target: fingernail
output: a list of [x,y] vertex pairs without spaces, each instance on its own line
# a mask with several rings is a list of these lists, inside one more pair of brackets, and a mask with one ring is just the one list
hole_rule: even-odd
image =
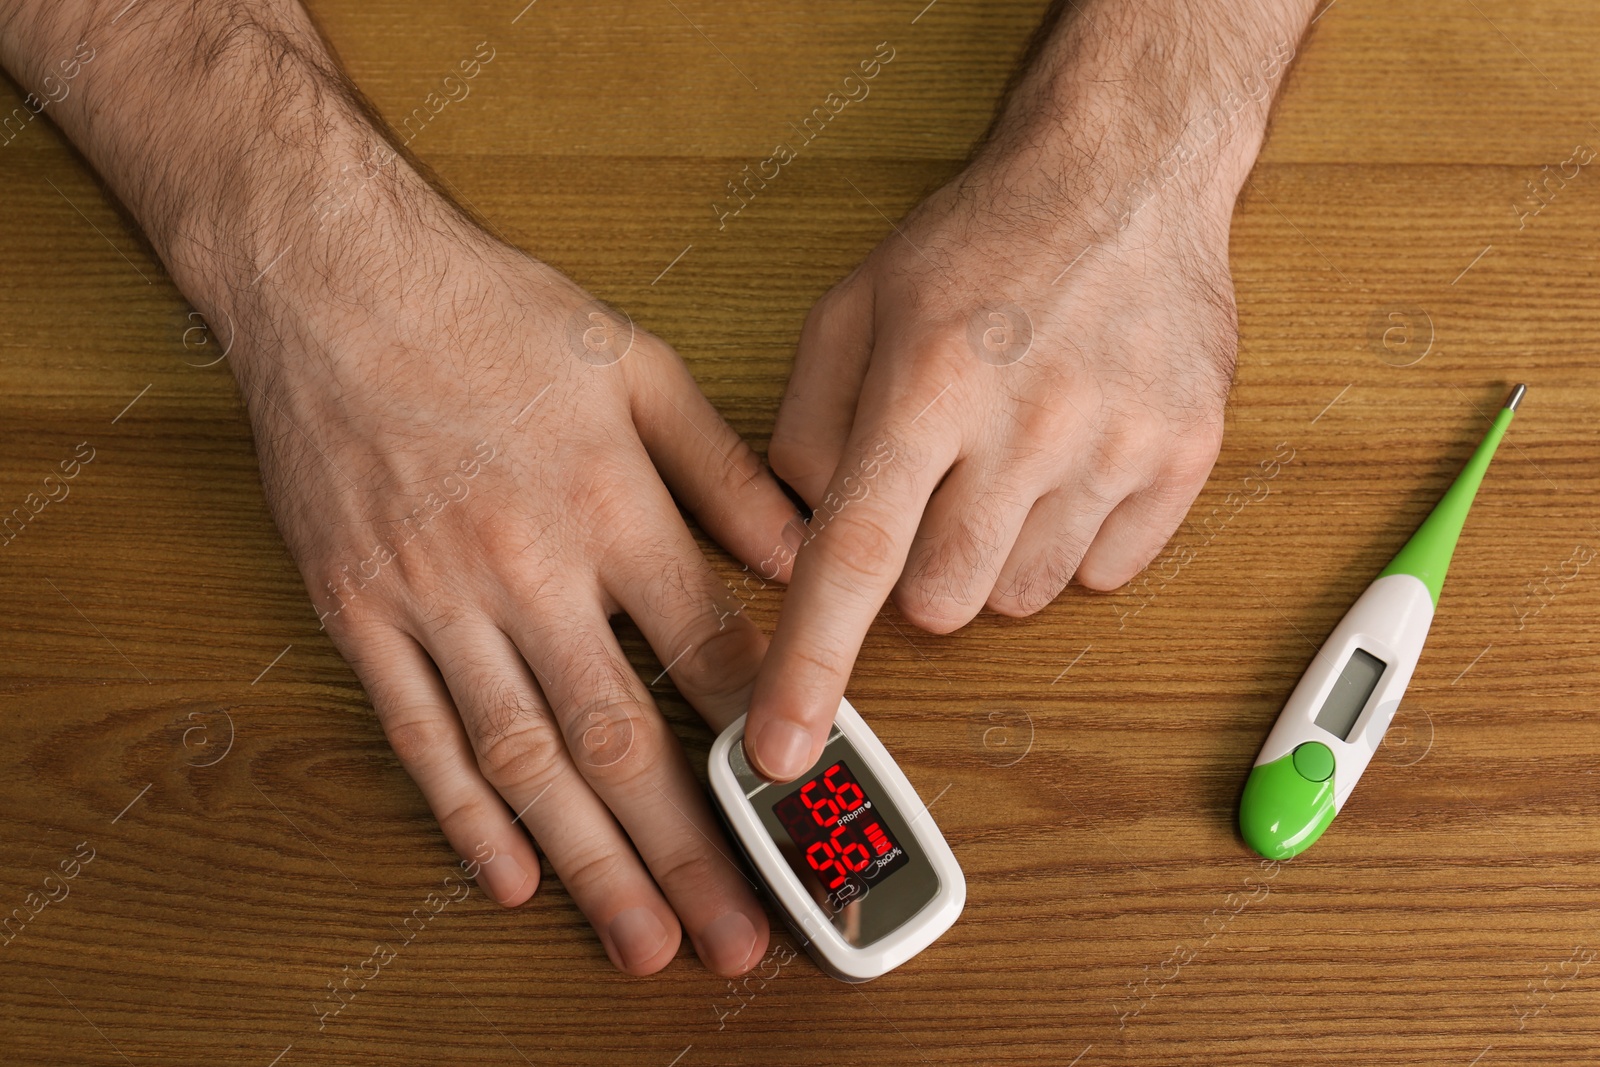
[[729,976],[740,974],[748,969],[756,940],[756,931],[749,919],[742,912],[734,911],[718,917],[703,930],[700,939],[703,956],[707,965],[718,974]]
[[639,906],[624,910],[614,917],[609,926],[609,933],[613,944],[625,967],[632,969],[641,968],[654,958],[667,938],[667,931],[655,914],[646,907]]
[[491,897],[503,905],[511,906],[520,902],[520,897],[532,874],[509,855],[503,853],[480,865],[481,882]]
[[779,720],[769,722],[764,725],[756,741],[758,760],[762,767],[772,775],[782,780],[791,780],[801,774],[809,765],[812,742],[809,733],[794,723]]

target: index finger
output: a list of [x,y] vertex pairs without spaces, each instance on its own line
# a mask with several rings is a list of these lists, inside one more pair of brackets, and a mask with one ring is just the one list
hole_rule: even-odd
[[754,687],[746,729],[746,750],[756,767],[769,778],[783,782],[801,775],[819,756],[867,629],[898,580],[929,497],[954,460],[958,442],[953,432],[941,432],[927,407],[915,401],[903,405],[918,416],[898,419],[905,429],[897,431],[887,419],[868,418],[859,426],[807,528],[771,644]]

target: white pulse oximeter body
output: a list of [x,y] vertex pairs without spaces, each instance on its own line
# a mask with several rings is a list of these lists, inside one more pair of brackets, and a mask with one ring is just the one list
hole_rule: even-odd
[[795,781],[775,785],[753,769],[745,758],[743,715],[718,737],[710,750],[709,775],[712,792],[737,843],[779,907],[796,936],[821,968],[842,981],[863,982],[888,972],[927,947],[954,923],[965,902],[965,880],[955,857],[912,786],[865,722],[847,701],[842,701],[831,733],[818,761]]

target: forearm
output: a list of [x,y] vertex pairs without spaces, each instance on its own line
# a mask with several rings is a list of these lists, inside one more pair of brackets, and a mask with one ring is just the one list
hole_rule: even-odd
[[277,312],[269,295],[358,277],[340,258],[361,254],[347,237],[361,228],[366,249],[383,239],[402,242],[405,209],[438,202],[424,182],[387,144],[297,0],[22,0],[0,0],[0,61],[75,143],[140,223],[180,289],[220,328],[222,321],[267,328]]
[[1047,195],[1047,190],[1064,191],[1099,234],[1122,227],[1146,202],[1170,192],[1195,206],[1214,204],[1230,209],[1258,153],[1273,98],[1315,7],[1315,0],[1058,0],[1040,31],[977,159],[980,168],[989,160],[1006,160],[1007,182],[1025,203]]

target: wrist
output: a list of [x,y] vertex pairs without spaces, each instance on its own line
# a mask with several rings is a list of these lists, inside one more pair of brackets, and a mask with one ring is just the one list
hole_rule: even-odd
[[265,300],[321,302],[324,296],[351,295],[370,275],[360,268],[386,240],[404,240],[401,221],[409,207],[417,223],[440,198],[364,119],[321,117],[323,132],[316,142],[289,146],[279,143],[271,160],[237,149],[218,154],[218,170],[202,190],[191,191],[149,228],[176,284],[206,315],[241,317]]
[[1087,228],[1095,239],[1108,239],[1146,211],[1181,218],[1198,214],[1225,222],[1260,149],[1272,100],[1293,57],[1310,8],[1301,0],[1236,12],[1225,0],[1209,0],[1206,10],[1186,13],[1184,0],[1134,6],[1090,1],[1076,18],[1047,30],[1032,65],[1017,82],[963,179],[1029,213],[1048,203],[1062,204],[1077,229]]
[[394,342],[432,314],[467,267],[504,266],[519,254],[489,236],[432,187],[365,119],[343,125],[310,151],[298,152],[263,169],[242,158],[238,180],[225,183],[228,193],[196,204],[171,229],[167,261],[175,281],[211,324],[241,379],[262,380],[286,376],[302,382],[309,375],[343,377],[353,369],[341,366]]
[[[181,16],[146,6],[128,8],[114,35],[100,41],[95,59],[53,113],[139,222],[175,282],[225,342],[237,335],[245,347],[280,348],[298,319],[326,318],[330,309],[372,308],[396,285],[402,265],[415,277],[455,238],[473,234],[485,245],[493,244],[426,181],[388,141],[323,44],[297,0],[254,0],[248,5],[198,4]],[[24,41],[0,40],[7,61],[59,52],[58,40],[75,40],[67,13],[15,31]],[[118,0],[83,0],[77,5],[102,23],[123,6]],[[243,359],[242,345],[228,346]]]

